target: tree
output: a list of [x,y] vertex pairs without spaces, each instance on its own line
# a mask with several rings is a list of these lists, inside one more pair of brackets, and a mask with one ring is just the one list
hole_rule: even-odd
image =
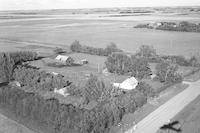
[[81,43],[80,45],[79,41],[76,40],[71,44],[70,49],[74,52],[81,52],[82,48]]
[[149,65],[147,60],[144,58],[138,58],[134,56],[131,56],[131,59],[130,72],[133,74],[131,75],[140,79],[142,79],[146,77],[150,76],[151,72],[152,73]]
[[128,72],[129,71],[130,63],[130,58],[126,55],[123,53],[112,53],[112,54],[108,56],[106,61],[105,64],[109,72],[114,73],[123,74]]
[[172,61],[165,60],[163,61],[162,62],[157,64],[156,67],[156,74],[157,76],[160,81],[160,82],[164,82],[171,83],[181,81],[182,79],[181,75],[177,73],[178,67],[179,66],[170,62]]
[[2,53],[0,56],[0,73],[3,77],[4,75],[4,78],[5,82],[9,82],[12,78],[13,72],[15,65],[14,60],[11,58],[9,53]]
[[98,79],[97,76],[96,76],[92,74],[91,73],[90,77],[87,82],[84,88],[83,93],[84,96],[87,101],[91,101],[93,100],[98,101],[99,99],[106,90],[106,87],[103,81],[103,80]]
[[154,89],[148,84],[144,82],[140,82],[136,88],[136,90],[137,90],[142,93],[145,97],[154,97],[156,94]]
[[111,41],[110,45],[108,45],[105,49],[105,50],[107,54],[108,55],[112,54],[114,52],[119,52],[123,50],[118,49],[116,44],[112,42]]
[[153,47],[153,46],[146,45],[142,45],[141,47],[140,45],[139,52],[138,50],[137,55],[148,59],[148,58],[152,58],[156,56],[156,51]]

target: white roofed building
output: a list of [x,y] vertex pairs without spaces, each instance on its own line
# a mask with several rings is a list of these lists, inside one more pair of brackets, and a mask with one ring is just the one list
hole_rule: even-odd
[[58,55],[55,59],[63,62],[67,64],[65,65],[72,65],[74,62],[74,60],[69,56],[62,55]]
[[69,95],[69,93],[67,93],[67,88],[63,88],[59,89],[55,88],[54,91],[54,93],[57,93],[64,96],[65,97]]
[[131,77],[127,79],[121,83],[113,83],[113,86],[117,88],[120,88],[126,90],[130,90],[135,89],[138,84],[138,82],[136,78],[135,77]]

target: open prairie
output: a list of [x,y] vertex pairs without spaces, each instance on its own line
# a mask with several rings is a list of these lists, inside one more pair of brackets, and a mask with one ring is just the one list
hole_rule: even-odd
[[65,14],[65,12],[59,11],[55,14],[51,12],[46,11],[45,13],[39,12],[30,15],[17,13],[1,12],[0,15],[1,16],[0,23],[0,41],[1,51],[19,49],[18,46],[37,45],[59,47],[66,47],[70,45],[74,40],[79,40],[81,44],[86,45],[98,47],[104,47],[111,42],[117,43],[118,47],[129,52],[135,52],[140,45],[153,45],[157,49],[158,53],[163,54],[172,54],[189,56],[192,55],[200,50],[199,44],[200,40],[200,33],[171,32],[167,31],[159,31],[147,29],[135,29],[133,28],[136,24],[145,22],[162,20],[169,21],[181,21],[185,20],[195,22],[200,22],[200,17],[199,13],[186,15],[176,14],[157,14],[130,16],[118,16],[111,14]]

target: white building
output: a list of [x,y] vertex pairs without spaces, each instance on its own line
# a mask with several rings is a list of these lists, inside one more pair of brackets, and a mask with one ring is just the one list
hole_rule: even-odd
[[69,56],[62,55],[58,55],[55,59],[66,63],[68,65],[72,65],[73,62],[74,64],[74,60]]
[[138,82],[136,78],[135,77],[131,77],[127,79],[121,83],[113,83],[113,86],[117,88],[120,88],[126,90],[130,90],[135,89],[138,84]]
[[69,93],[67,93],[67,88],[66,87],[64,88],[59,89],[55,88],[54,91],[54,93],[57,93],[63,95],[65,97],[69,95]]

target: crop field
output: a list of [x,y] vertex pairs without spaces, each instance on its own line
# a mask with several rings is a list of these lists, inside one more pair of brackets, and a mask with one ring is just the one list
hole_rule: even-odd
[[[99,17],[96,15],[86,16],[88,15],[59,15],[61,16],[52,15],[41,17],[41,14],[37,14],[31,18],[22,18],[4,19],[0,20],[0,42],[1,50],[9,50],[17,49],[19,50],[18,46],[35,45],[61,47],[66,47],[70,45],[74,40],[79,40],[81,44],[90,46],[99,47],[104,47],[111,42],[113,42],[117,44],[119,48],[132,53],[136,52],[140,45],[152,45],[156,48],[158,53],[163,54],[172,54],[190,56],[200,50],[199,46],[200,38],[200,34],[198,33],[170,32],[168,31],[158,31],[147,29],[138,29],[132,28],[137,24],[142,22],[162,20],[164,17],[166,21],[175,21],[188,20],[198,22],[200,22],[199,16],[189,15],[179,17],[180,20],[177,20],[177,15],[173,15],[169,17],[163,16],[132,16],[133,19],[125,17]],[[4,14],[4,16],[9,15],[10,14]],[[103,14],[99,16],[105,16]]]

